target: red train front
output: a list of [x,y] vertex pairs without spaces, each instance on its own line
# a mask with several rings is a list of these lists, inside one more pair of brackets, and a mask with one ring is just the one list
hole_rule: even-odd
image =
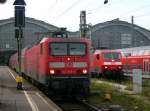
[[22,62],[24,67],[24,71],[23,73],[33,81],[37,82],[47,87],[49,91],[53,90],[53,92],[60,94],[65,94],[67,95],[68,93],[74,95],[78,94],[81,95],[85,95],[89,93],[89,87],[90,81],[89,77],[90,61],[90,42],[88,39],[82,38],[44,38],[40,43],[36,45],[31,48],[26,49],[25,53],[24,54],[24,62]]
[[93,75],[95,74],[99,76],[109,76],[113,77],[111,76],[117,77],[122,76],[122,68],[121,53],[119,51],[109,50],[96,50],[94,54],[93,53],[93,58],[91,66],[91,68],[92,66],[91,71]]

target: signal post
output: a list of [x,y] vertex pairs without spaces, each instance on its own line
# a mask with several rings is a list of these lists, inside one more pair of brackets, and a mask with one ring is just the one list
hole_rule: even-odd
[[12,4],[15,6],[15,38],[17,39],[18,55],[19,71],[18,76],[16,78],[17,85],[17,89],[22,89],[22,82],[23,82],[21,70],[21,51],[22,41],[21,43],[23,36],[23,27],[25,27],[25,6],[26,4],[24,0],[14,0],[16,1]]

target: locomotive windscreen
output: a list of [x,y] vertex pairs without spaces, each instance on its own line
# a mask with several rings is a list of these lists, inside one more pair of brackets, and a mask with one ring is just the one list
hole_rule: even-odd
[[112,59],[116,60],[121,59],[121,54],[119,53],[104,53],[103,55],[104,59],[108,60],[106,59]]
[[50,55],[57,56],[62,56],[60,55],[65,56],[84,56],[86,53],[86,44],[82,43],[64,43],[66,42],[62,43],[63,42],[59,43],[55,42],[56,43],[50,43]]

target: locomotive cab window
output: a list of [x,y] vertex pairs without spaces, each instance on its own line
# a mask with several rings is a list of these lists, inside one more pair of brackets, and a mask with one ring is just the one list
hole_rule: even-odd
[[70,43],[69,46],[69,54],[72,55],[82,55],[80,56],[85,55],[86,51],[85,53],[86,49],[85,51],[86,47],[85,44],[77,43]]
[[97,61],[98,60],[100,59],[99,54],[96,55],[96,56]]
[[50,51],[50,55],[57,56],[62,56],[60,55],[69,56],[75,56],[73,55],[78,56],[84,56],[86,53],[86,44],[82,43],[66,43],[60,42],[62,43],[50,43],[50,48],[48,49],[52,49]]
[[43,50],[43,44],[40,44],[40,53],[42,56]]
[[117,53],[104,53],[103,55],[105,60],[106,58],[106,60],[109,59],[120,60],[121,58],[121,54]]
[[67,44],[65,43],[51,43],[50,46],[51,51],[51,55],[57,56],[58,55],[67,55]]

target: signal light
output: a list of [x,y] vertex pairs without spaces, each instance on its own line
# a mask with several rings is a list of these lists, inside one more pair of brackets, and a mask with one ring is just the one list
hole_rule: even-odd
[[23,30],[21,29],[15,29],[15,38],[20,38],[18,37],[22,38],[23,36]]

